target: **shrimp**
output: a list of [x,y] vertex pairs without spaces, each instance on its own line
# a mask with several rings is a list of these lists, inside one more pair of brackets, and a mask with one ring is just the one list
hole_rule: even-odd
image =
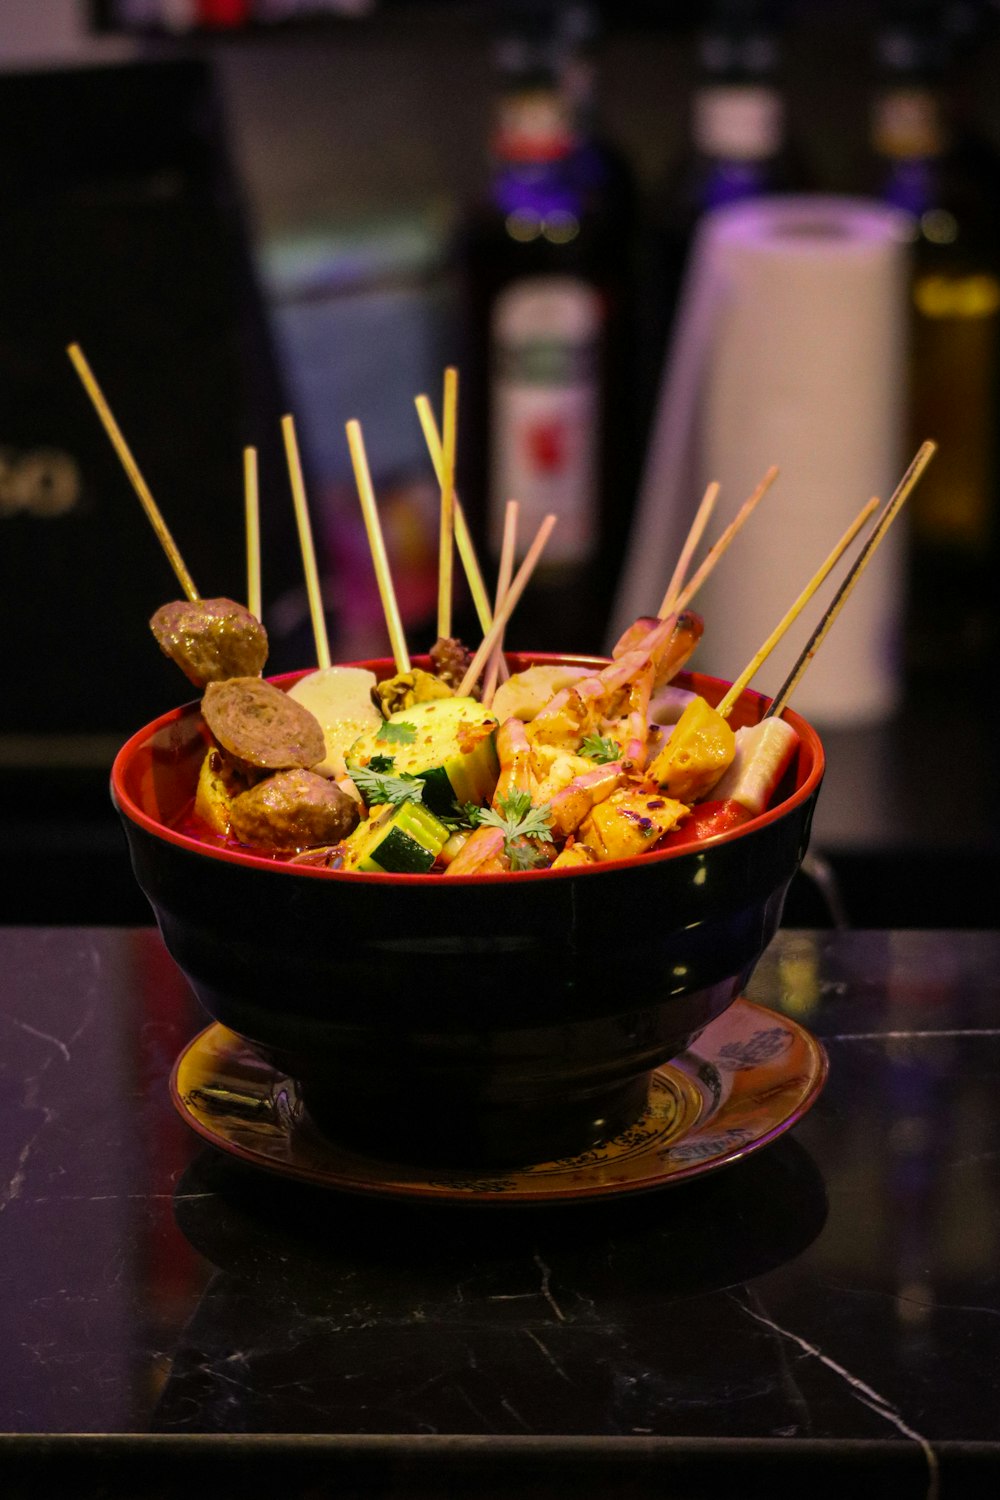
[[444,871],[443,878],[470,874],[503,873],[509,870],[509,863],[504,856],[504,832],[495,826],[482,825],[475,828],[461,849]]
[[500,772],[491,802],[494,808],[513,791],[533,792],[533,781],[531,763],[531,746],[522,721],[512,716],[502,723],[496,733],[496,743]]
[[616,660],[628,652],[640,648],[650,633],[660,622],[659,616],[641,616],[627,627],[614,646],[611,653],[612,659]]
[[[537,714],[528,727],[529,739],[537,743],[577,742],[601,722],[619,718],[622,693],[631,694],[635,683],[653,670],[649,688],[640,687],[632,707],[644,716],[643,696],[648,710],[648,698],[653,688],[671,679],[691,656],[702,634],[704,622],[694,612],[686,611],[680,615],[658,620],[640,632],[646,621],[638,621],[622,638],[619,645],[628,638],[633,642],[632,648],[623,651],[601,670],[563,689]],[[630,739],[639,727],[638,717],[634,726],[630,726]]]
[[[532,795],[534,786],[531,764],[531,748],[522,721],[512,716],[504,721],[497,730],[496,743],[500,772],[491,801],[492,809],[502,811],[502,803],[515,792],[523,792]],[[510,868],[504,852],[505,837],[502,830],[492,825],[482,825],[474,829],[445,871],[445,876],[504,872]]]
[[632,772],[641,772],[645,766],[648,752],[649,718],[649,707],[655,674],[655,665],[651,662],[639,675],[632,684],[629,700],[629,710],[626,720],[626,739],[624,753],[625,764]]
[[[551,833],[561,841],[576,830],[593,809],[626,782],[625,769],[620,761],[600,766],[576,776],[541,805],[548,807]],[[490,824],[476,827],[444,872],[445,878],[451,876],[505,872],[510,869],[510,861],[505,850],[506,838],[503,830]],[[510,735],[498,734],[498,749],[501,755],[501,780],[504,774],[504,754],[514,758],[522,754],[517,732]],[[555,856],[554,845],[533,841],[543,857]],[[539,806],[537,788],[533,795],[528,788],[511,785],[509,791],[528,790],[535,804]],[[509,793],[500,792],[496,793],[492,805],[496,808]],[[519,721],[506,721],[515,724],[524,733]]]
[[626,781],[625,769],[621,761],[609,763],[576,777],[564,788],[553,796],[549,803],[552,833],[563,840],[576,830],[595,806],[606,799]]

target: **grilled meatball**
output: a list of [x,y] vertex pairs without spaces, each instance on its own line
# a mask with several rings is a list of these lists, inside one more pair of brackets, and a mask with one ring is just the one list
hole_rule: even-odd
[[279,772],[237,796],[230,806],[230,831],[241,843],[281,851],[288,851],[337,843],[359,823],[360,811],[358,804],[335,783],[309,770],[294,769]]
[[177,600],[161,606],[150,619],[150,627],[162,651],[179,666],[192,683],[199,687],[233,677],[259,676],[267,659],[268,641],[264,627],[243,605],[226,598],[193,600]]
[[265,680],[255,677],[233,677],[224,682],[208,684],[202,700],[202,713],[212,735],[225,752],[244,765],[270,771],[309,767],[321,761],[326,753],[325,737],[319,722],[304,706]]

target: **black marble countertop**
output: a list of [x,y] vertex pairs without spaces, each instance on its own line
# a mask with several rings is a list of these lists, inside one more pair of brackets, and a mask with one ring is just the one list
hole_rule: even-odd
[[356,1198],[264,1175],[203,1145],[172,1109],[167,1081],[176,1052],[205,1022],[153,929],[0,928],[0,1154],[0,1433],[0,1493],[154,1496],[209,1489],[220,1495],[349,1496],[686,1496],[801,1492],[930,1497],[997,1493],[1000,1461],[1000,933],[782,931],[758,967],[748,995],[795,1016],[826,1044],[831,1075],[814,1108],[793,1130],[746,1160],[669,1191],[555,1208],[468,1208]]

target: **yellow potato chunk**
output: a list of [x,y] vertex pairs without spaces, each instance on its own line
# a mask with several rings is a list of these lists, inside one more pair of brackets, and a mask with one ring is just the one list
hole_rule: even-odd
[[580,842],[589,845],[601,861],[628,857],[643,853],[674,827],[678,821],[688,810],[684,802],[656,793],[649,793],[629,786],[614,792],[605,800],[597,804],[580,824],[578,836]]
[[694,698],[686,707],[663,748],[649,765],[648,774],[664,792],[687,803],[692,803],[705,796],[720,779],[734,758],[736,742],[733,730],[721,715],[700,696]]
[[573,868],[597,863],[597,858],[593,850],[588,845],[576,842],[563,848],[554,861],[551,867],[553,869]]
[[249,782],[235,774],[232,767],[218,749],[213,747],[206,755],[201,766],[195,795],[194,810],[196,816],[215,832],[222,835],[228,835],[230,831],[230,810],[233,799],[248,788]]

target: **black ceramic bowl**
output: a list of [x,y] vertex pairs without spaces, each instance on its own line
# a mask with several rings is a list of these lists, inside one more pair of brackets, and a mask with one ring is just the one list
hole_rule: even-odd
[[[787,888],[805,852],[825,758],[815,730],[791,712],[801,747],[770,809],[751,823],[700,845],[575,870],[467,877],[363,875],[289,865],[246,851],[203,843],[178,827],[191,801],[207,737],[196,702],[156,719],[127,741],[114,762],[111,791],[127,832],[134,872],[155,913],[166,945],[209,1015],[245,1038],[263,1058],[298,1081],[311,1116],[325,1133],[377,1153],[444,1164],[500,1164],[573,1155],[635,1122],[644,1107],[651,1071],[677,1054],[739,994],[778,926]],[[767,701],[747,691],[730,717],[734,727],[758,720]],[[677,681],[718,702],[727,684],[690,673]],[[510,657],[513,670],[557,657]],[[364,663],[381,675],[392,674],[391,661]],[[274,680],[289,687],[297,674]]]

